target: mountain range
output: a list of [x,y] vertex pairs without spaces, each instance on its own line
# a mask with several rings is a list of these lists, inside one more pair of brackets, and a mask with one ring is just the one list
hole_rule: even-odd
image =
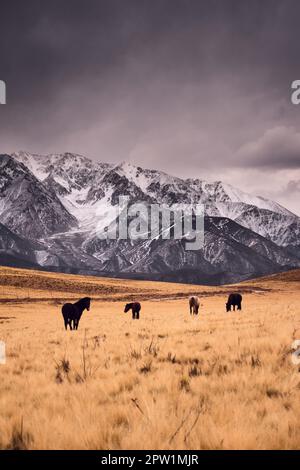
[[[209,182],[199,179],[184,179],[172,176],[160,171],[146,169],[124,162],[117,165],[95,162],[85,157],[71,153],[43,155],[19,152],[9,155],[0,155],[0,263],[16,267],[25,266],[65,272],[209,284],[229,283],[300,267],[300,218],[279,204],[265,198],[251,195],[221,181]],[[164,240],[160,238],[145,240],[102,240],[97,235],[97,226],[106,222],[105,214],[117,204],[120,195],[127,195],[131,202],[144,201],[148,203],[169,204],[205,204],[205,230],[204,247],[197,251],[186,251],[184,240]]]

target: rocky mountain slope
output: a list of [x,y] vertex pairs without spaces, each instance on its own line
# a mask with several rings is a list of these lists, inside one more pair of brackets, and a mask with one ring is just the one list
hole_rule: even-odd
[[65,208],[54,191],[50,191],[44,183],[37,178],[24,164],[7,155],[0,155],[0,222],[17,234],[32,240],[38,239],[59,231],[65,231],[77,225],[76,218],[69,213]]
[[0,264],[5,265],[11,266],[28,267],[38,267],[38,263],[36,261],[36,252],[42,249],[42,245],[38,243],[27,240],[19,236],[12,232],[2,224],[0,222]]
[[[94,162],[85,157],[69,153],[45,156],[19,152],[10,156],[0,155],[0,222],[13,232],[40,244],[34,251],[34,262],[42,267],[72,272],[95,273],[180,281],[215,283],[232,282],[300,266],[299,236],[300,232],[300,218],[275,202],[248,194],[220,181],[212,183],[198,179],[181,179],[156,170],[143,169],[124,162],[118,165]],[[116,215],[113,209],[122,195],[128,196],[130,201],[163,204],[205,204],[205,237],[203,250],[187,252],[183,240],[101,240],[97,235],[99,229],[115,222]]]

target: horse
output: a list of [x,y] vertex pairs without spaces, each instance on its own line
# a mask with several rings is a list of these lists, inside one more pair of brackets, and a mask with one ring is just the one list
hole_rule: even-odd
[[125,306],[124,311],[125,313],[129,311],[131,308],[132,312],[132,319],[139,319],[139,316],[141,308],[141,304],[138,302],[135,302],[131,303],[127,303]]
[[200,307],[200,301],[199,297],[195,296],[191,296],[189,299],[190,314],[198,315],[199,305]]
[[64,320],[65,329],[67,330],[68,324],[71,330],[75,329],[76,331],[78,328],[79,322],[83,312],[85,309],[90,310],[90,306],[91,298],[86,297],[81,299],[77,302],[73,304],[69,303],[64,304],[62,308],[62,313]]
[[233,311],[235,311],[235,307],[237,306],[238,311],[239,310],[243,309],[241,307],[242,299],[242,295],[238,293],[231,293],[228,298],[228,300],[226,304],[226,310],[227,312],[231,311],[231,307],[233,306]]

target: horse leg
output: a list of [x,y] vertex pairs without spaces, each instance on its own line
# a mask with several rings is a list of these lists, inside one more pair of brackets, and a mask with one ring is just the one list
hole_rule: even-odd
[[136,319],[139,319],[139,309],[136,313]]
[[65,330],[67,330],[68,322],[68,320],[64,319]]

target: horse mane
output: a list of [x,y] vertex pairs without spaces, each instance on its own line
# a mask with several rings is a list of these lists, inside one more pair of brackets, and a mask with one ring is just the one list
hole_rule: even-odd
[[83,298],[73,304],[79,307],[85,307],[85,306],[89,300],[90,303],[91,299],[92,298],[87,297]]
[[124,310],[124,312],[128,312],[131,308],[132,310],[133,305],[132,301],[131,303],[126,303]]

